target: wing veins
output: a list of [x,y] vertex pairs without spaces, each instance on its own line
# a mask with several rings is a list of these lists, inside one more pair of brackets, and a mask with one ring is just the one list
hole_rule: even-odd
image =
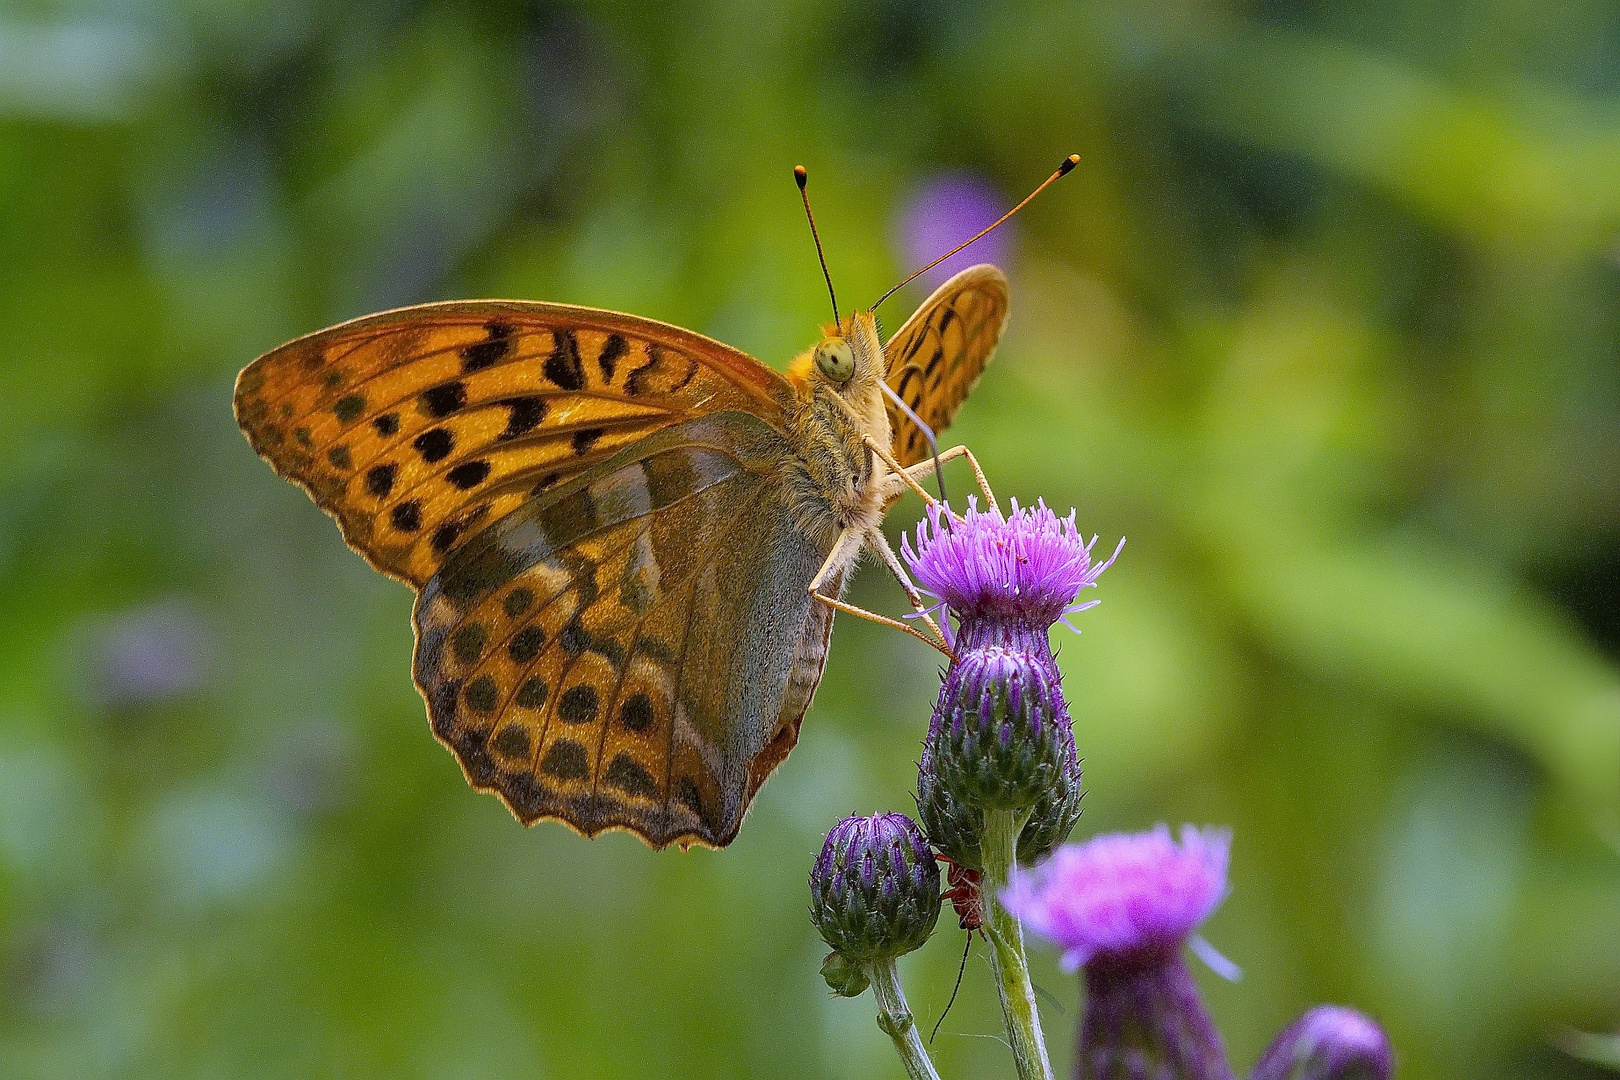
[[[548,639],[533,659],[519,669],[511,691],[503,693],[500,703],[493,713],[497,718],[504,715],[516,694],[516,689],[533,670],[538,665],[549,655],[558,642],[558,636]],[[640,521],[650,515],[675,506],[718,485],[712,484],[707,487],[690,493],[647,513],[624,519],[619,525]],[[554,604],[577,590],[577,583],[571,582],[533,610],[534,617],[547,610]],[[640,539],[640,533],[636,530],[626,542],[604,550],[604,558],[597,561],[605,562],[622,553]],[[506,648],[519,631],[536,621],[531,617],[500,640],[498,648]],[[556,698],[549,698],[545,711],[546,720],[541,732],[541,742],[549,729],[550,718],[554,709]],[[464,626],[472,608],[466,613],[461,614],[446,631],[447,637],[452,635]],[[684,587],[687,581],[695,580],[695,573],[703,568],[698,565],[676,588]],[[564,672],[564,678],[577,660],[577,655]],[[579,655],[583,656],[590,649],[583,649]],[[625,625],[640,626],[640,621]],[[493,653],[497,649],[491,649],[487,651]]]

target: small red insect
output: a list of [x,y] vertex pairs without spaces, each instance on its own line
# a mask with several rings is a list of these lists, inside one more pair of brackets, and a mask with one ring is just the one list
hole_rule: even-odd
[[984,934],[981,884],[982,872],[965,867],[937,851],[934,858],[947,866],[947,888],[940,898],[950,902],[959,919],[960,928],[967,931],[966,945],[956,981],[950,1000],[935,1025],[929,1039],[931,1044],[954,1001],[959,990],[974,932]]
[[944,855],[936,853],[935,858],[947,866],[947,889],[942,895],[942,899],[949,901],[959,918],[960,928],[969,932],[981,931],[983,921],[982,898],[980,890],[982,875],[980,871],[967,868]]

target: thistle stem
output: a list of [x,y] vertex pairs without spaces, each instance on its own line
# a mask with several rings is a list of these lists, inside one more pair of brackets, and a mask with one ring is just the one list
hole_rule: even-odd
[[985,810],[982,846],[984,923],[994,958],[994,968],[1004,1017],[1020,1080],[1053,1080],[1053,1073],[1044,1043],[1033,988],[1029,977],[1020,922],[1000,904],[1000,893],[1006,886],[1016,858],[1017,840],[1029,811]]
[[910,1080],[939,1080],[905,999],[894,958],[887,958],[867,965],[866,972],[879,1005],[878,1025],[893,1041]]

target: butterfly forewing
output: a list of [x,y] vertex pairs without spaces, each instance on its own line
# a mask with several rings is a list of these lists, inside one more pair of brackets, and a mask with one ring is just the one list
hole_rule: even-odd
[[[886,382],[936,434],[947,428],[985,368],[1001,337],[1008,311],[1008,283],[1001,271],[990,264],[980,264],[961,271],[938,288],[891,338],[884,349],[887,372]],[[928,456],[929,448],[921,431],[890,402],[888,408],[893,437],[893,452],[902,465],[915,464]]]
[[781,434],[747,413],[728,411],[668,428],[516,510],[454,550],[418,598],[416,674],[438,736],[457,754],[474,786],[497,791],[522,821],[558,817],[588,836],[612,827],[629,828],[656,846],[696,842],[722,846],[734,836],[754,790],[791,746],[824,655],[829,619],[803,589],[825,554],[794,527],[775,478],[788,447]]
[[236,391],[236,413],[254,448],[338,520],[346,539],[378,568],[420,588],[460,543],[536,495],[608,458],[652,431],[701,414],[740,407],[777,423],[793,392],[780,377],[740,352],[677,327],[612,312],[528,302],[465,302],[425,305],[356,320],[289,343],[263,356],[241,374]]

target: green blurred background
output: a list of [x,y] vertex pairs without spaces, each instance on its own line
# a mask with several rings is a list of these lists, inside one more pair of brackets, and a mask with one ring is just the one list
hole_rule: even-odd
[[[975,184],[1009,205],[1073,150],[1083,165],[1027,211],[996,247],[1014,285],[1011,330],[953,435],[974,446],[1002,494],[1077,506],[1083,528],[1130,542],[1061,652],[1090,794],[1078,836],[1170,820],[1234,826],[1233,892],[1205,932],[1247,975],[1235,985],[1198,971],[1240,1068],[1300,1009],[1322,1000],[1358,1005],[1388,1024],[1407,1078],[1611,1076],[1557,1048],[1567,1031],[1620,1029],[1620,10],[1615,3],[1254,2],[545,4],[383,3],[362,14],[308,0],[0,3],[0,908],[0,1075],[26,1077],[898,1077],[899,1067],[863,1001],[827,997],[804,881],[825,829],[844,812],[907,808],[937,660],[903,636],[844,619],[800,744],[727,852],[653,853],[625,834],[587,842],[552,824],[525,832],[434,743],[409,677],[409,591],[369,571],[307,499],[253,457],[230,417],[235,371],[282,340],[370,310],[429,299],[509,295],[618,308],[691,326],[779,364],[813,340],[827,304],[789,171],[803,161],[844,305],[868,303],[909,268],[904,220],[933,183]],[[946,1076],[1012,1076],[981,944],[934,1049]],[[903,967],[914,1010],[931,1026],[950,992],[963,939],[951,921]],[[1044,952],[1035,960],[1055,1055],[1067,1067],[1079,988]],[[898,591],[867,569],[852,599],[898,612]],[[924,293],[914,286],[883,309],[892,328]],[[962,237],[977,223],[936,213],[938,230]]]

